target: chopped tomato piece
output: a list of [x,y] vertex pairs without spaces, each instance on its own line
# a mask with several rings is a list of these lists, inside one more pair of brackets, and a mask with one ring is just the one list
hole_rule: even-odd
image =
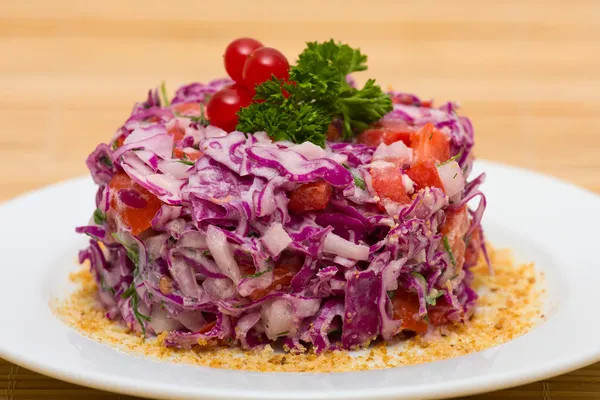
[[167,124],[167,131],[169,134],[173,136],[174,141],[182,141],[185,136],[185,131],[183,127],[181,126],[177,120],[173,120],[172,123]]
[[215,321],[209,322],[201,328],[200,329],[197,333],[203,334],[208,332],[213,329],[216,325],[216,319]]
[[196,102],[184,102],[180,103],[176,103],[171,106],[172,111],[183,116],[192,117],[198,117],[202,115],[202,111],[200,105],[200,103]]
[[446,210],[446,220],[441,228],[441,232],[447,239],[454,260],[456,264],[457,271],[461,270],[464,264],[466,247],[464,237],[469,227],[468,212],[467,207],[465,205],[458,210]]
[[469,239],[465,253],[465,265],[470,266],[477,264],[481,251],[482,238],[481,233],[481,228],[479,228],[474,230]]
[[[125,173],[118,173],[114,175],[109,184],[110,190],[110,204],[109,215],[113,216],[118,223],[130,228],[133,235],[137,235],[149,228],[153,218],[162,205],[162,202],[154,195],[136,183]],[[136,206],[127,205],[121,198],[124,193],[135,199]]]
[[326,208],[329,202],[333,189],[330,184],[322,180],[315,182],[304,184],[299,187],[290,194],[290,199],[288,207],[290,211],[299,213],[302,212],[322,210]]
[[411,199],[405,191],[401,173],[399,168],[395,166],[387,166],[385,167],[377,167],[371,169],[372,185],[374,189],[381,198],[388,199],[401,204],[406,204],[411,202]]
[[179,148],[175,148],[173,154],[174,158],[185,159],[191,161],[196,161],[200,158],[202,157],[203,153],[199,150],[192,148],[187,148],[183,149]]
[[434,187],[443,189],[443,184],[438,173],[435,162],[431,159],[427,160],[421,161],[407,169],[406,173],[416,185],[418,190],[427,187]]
[[122,146],[124,143],[125,138],[124,136],[120,136],[116,141],[116,146],[117,148]]
[[419,301],[417,295],[406,291],[400,288],[395,293],[395,294],[391,301],[393,308],[393,318],[402,321],[401,329],[413,331],[421,334],[426,333],[428,329],[428,324],[426,320],[418,315],[419,309]]
[[337,141],[340,137],[340,132],[338,128],[333,124],[330,124],[328,128],[327,137],[327,141]]
[[382,143],[388,145],[398,141],[403,141],[408,147],[411,142],[411,135],[415,130],[415,128],[400,120],[383,120],[362,132],[358,137],[358,142],[372,146],[377,146]]
[[[302,267],[302,260],[296,257],[282,257],[277,263],[273,271],[273,279],[270,285],[265,288],[255,290],[247,297],[254,301],[262,298],[275,291],[284,291],[290,287],[291,282],[294,277]],[[254,266],[244,265],[240,267],[243,275],[255,274]]]
[[432,106],[432,101],[422,101],[420,105],[422,107],[427,108],[431,108]]
[[449,145],[449,139],[446,134],[435,128],[431,123],[427,123],[417,132],[413,132],[411,136],[410,145],[414,150],[417,161],[427,160],[432,158],[438,161],[445,161],[449,159],[450,150]]
[[447,316],[448,311],[450,311],[450,307],[443,298],[439,298],[436,305],[428,309],[428,314],[429,323],[434,326],[440,326],[449,323]]

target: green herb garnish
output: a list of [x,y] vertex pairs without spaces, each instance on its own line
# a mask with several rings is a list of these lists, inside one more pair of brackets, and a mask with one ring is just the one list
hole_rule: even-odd
[[273,268],[269,268],[269,269],[253,274],[246,275],[242,275],[242,278],[256,278],[261,276],[264,274],[273,270]]
[[98,225],[103,225],[107,218],[105,214],[98,208],[94,211],[93,216],[94,222]]
[[390,300],[392,300],[395,296],[395,294],[396,292],[392,290],[388,290],[390,291],[387,291],[387,295]]
[[265,131],[275,140],[288,140],[298,143],[309,141],[323,147],[329,125],[335,119],[340,119],[342,126],[342,136],[347,139],[360,132],[392,110],[391,98],[381,90],[374,80],[368,80],[362,89],[353,88],[346,82],[346,76],[353,72],[366,70],[366,56],[357,49],[331,40],[323,43],[310,42],[300,55],[297,64],[290,69],[289,82],[285,82],[274,77],[256,87],[256,100],[264,100],[260,103],[254,103],[238,111],[239,121],[236,129],[245,132]]
[[350,172],[353,177],[354,182],[355,186],[359,187],[361,189],[365,190],[366,188],[366,184],[364,180],[348,166],[344,165],[345,168]]
[[114,288],[107,286],[103,277],[100,274],[100,284],[103,291],[106,291],[114,295],[115,293],[115,292]]
[[113,166],[113,164],[111,160],[108,156],[101,156],[99,160],[103,163],[110,168],[114,167]]
[[278,333],[277,336],[285,336],[289,334],[289,331],[285,331],[285,332]]
[[135,266],[134,276],[137,272],[139,262],[139,258],[138,251],[137,249],[130,246],[122,241],[118,233],[114,232],[115,233],[112,233],[113,238],[123,245],[126,251],[129,258],[133,263]]
[[160,89],[163,105],[164,107],[168,107],[170,106],[170,102],[168,96],[165,82],[163,81],[161,85]]
[[451,249],[451,247],[449,243],[448,238],[447,236],[443,236],[443,245],[445,249],[449,256],[451,262],[453,266],[456,266],[456,261]]
[[445,161],[437,165],[440,166],[445,165],[449,163],[457,160],[462,154],[462,149],[459,153]]
[[437,290],[439,289],[432,288],[432,289],[426,297],[426,302],[428,305],[435,306],[439,297],[443,296],[444,292],[443,290]]
[[176,160],[176,161],[186,165],[192,166],[195,165],[195,162],[190,160],[183,159],[180,159]]

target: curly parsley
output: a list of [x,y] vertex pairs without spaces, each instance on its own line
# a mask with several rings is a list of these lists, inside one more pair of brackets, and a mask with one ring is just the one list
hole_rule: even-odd
[[241,109],[238,113],[239,119],[237,130],[244,132],[266,131],[274,140],[288,140],[298,143],[309,141],[323,147],[326,139],[328,128],[333,119],[339,119],[342,124],[342,136],[347,139],[360,132],[392,110],[391,98],[370,78],[362,89],[350,87],[345,77],[351,73],[366,70],[367,56],[345,44],[337,43],[331,40],[323,43],[309,42],[305,50],[300,54],[297,64],[290,69],[289,82],[285,82],[274,77],[256,87],[255,100],[264,100]]

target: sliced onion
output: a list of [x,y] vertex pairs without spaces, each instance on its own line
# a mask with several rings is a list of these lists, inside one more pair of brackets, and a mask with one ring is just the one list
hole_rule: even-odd
[[210,224],[207,230],[206,243],[210,252],[222,273],[229,277],[237,284],[240,279],[240,270],[235,260],[231,246],[227,241],[225,234],[219,229]]
[[339,236],[332,233],[329,233],[325,238],[323,252],[330,253],[356,260],[367,260],[369,255],[369,247],[364,245],[359,245],[346,240]]
[[412,149],[408,147],[402,141],[398,141],[388,145],[382,143],[378,146],[373,156],[373,160],[384,160],[403,163],[404,164],[410,164],[412,160]]
[[444,191],[448,197],[451,197],[463,190],[465,185],[465,181],[462,170],[456,161],[448,162],[437,167],[438,173],[444,187]]
[[281,223],[275,223],[264,233],[261,239],[262,242],[272,256],[277,256],[293,241],[284,229]]

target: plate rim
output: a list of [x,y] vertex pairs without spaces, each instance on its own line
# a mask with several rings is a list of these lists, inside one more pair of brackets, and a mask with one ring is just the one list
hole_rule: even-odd
[[[0,356],[9,362],[50,377],[72,383],[105,391],[157,398],[177,398],[244,399],[257,399],[257,392],[234,393],[237,389],[213,389],[202,387],[202,392],[177,391],[173,392],[169,386],[163,383],[157,383],[151,391],[146,389],[135,380],[124,382],[121,377],[109,382],[110,376],[98,372],[78,374],[59,364],[52,365],[37,361],[29,353],[22,354],[17,350],[11,350],[7,344],[0,343]],[[560,375],[600,361],[600,348],[583,355],[577,354],[567,359],[563,358],[559,364],[549,364],[544,367],[527,368],[527,367],[495,374],[452,381],[451,395],[467,395],[513,387]],[[596,200],[600,200],[600,196],[588,189],[553,176],[524,168],[486,160],[476,160],[480,166],[502,169],[510,172],[527,175],[532,178],[546,180],[553,184],[565,185],[573,190],[593,196]],[[84,175],[60,181],[19,195],[0,204],[0,210],[24,200],[64,186],[81,184],[90,178]],[[445,398],[449,393],[448,387],[433,385],[432,390],[425,393],[419,393],[420,386],[411,386],[408,398]],[[360,391],[338,388],[333,392],[325,392],[322,398],[335,399],[357,399],[364,398],[365,394]],[[369,396],[384,399],[396,398],[402,390],[402,386],[388,386],[369,393]],[[304,398],[309,394],[305,392],[280,392],[272,391],[259,394],[262,399],[279,399],[282,395],[289,399]],[[358,371],[334,374],[355,374],[375,371]],[[450,359],[437,362],[450,361],[460,357]],[[304,374],[302,373],[283,373],[287,374]],[[520,339],[516,338],[506,343]],[[320,397],[310,397],[315,400]]]

